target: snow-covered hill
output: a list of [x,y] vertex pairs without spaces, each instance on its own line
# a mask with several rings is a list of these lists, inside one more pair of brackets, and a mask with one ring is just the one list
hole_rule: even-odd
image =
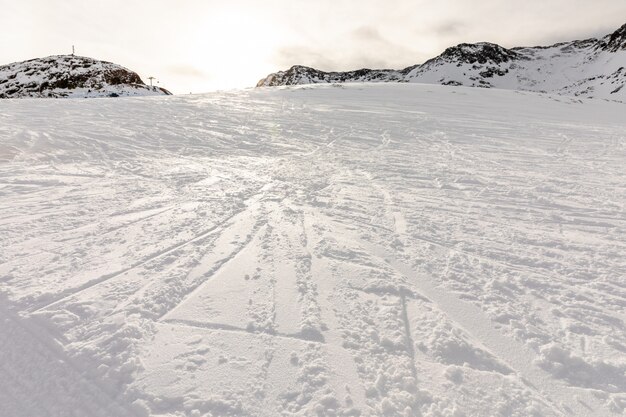
[[136,73],[116,64],[85,57],[70,55],[57,55],[0,66],[0,98],[47,97],[108,97],[158,95],[168,95],[172,93],[162,88],[147,86]]
[[567,42],[544,47],[528,47],[507,49],[493,43],[461,44],[447,49],[440,55],[420,65],[416,65],[400,70],[374,70],[364,69],[348,72],[325,72],[302,66],[294,66],[288,70],[272,74],[259,81],[257,87],[319,83],[332,83],[374,81],[383,82],[410,82],[497,88],[556,93],[565,95],[626,101],[626,24],[615,32],[600,39]]
[[626,104],[525,92],[418,84],[392,83],[305,86],[228,92],[205,95],[131,98],[119,100],[0,101],[0,416],[185,417],[199,416],[526,417],[623,416],[626,409]]

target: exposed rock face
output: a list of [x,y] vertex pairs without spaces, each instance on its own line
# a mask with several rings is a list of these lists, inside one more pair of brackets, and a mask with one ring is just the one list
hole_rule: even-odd
[[272,74],[260,82],[259,84],[263,83],[263,86],[274,86],[316,83],[320,82],[333,83],[360,81],[376,81],[380,80],[389,81],[400,81],[403,76],[399,71],[383,69],[379,70],[363,69],[346,72],[325,72],[305,66],[296,65],[287,70]]
[[601,47],[603,49],[612,52],[616,52],[620,50],[626,50],[626,24],[625,24],[615,32],[607,36],[600,41]]
[[107,97],[153,95],[166,95],[171,93],[163,88],[147,86],[141,79],[138,74],[116,64],[85,57],[69,55],[57,55],[0,66],[0,98],[41,97]]
[[272,74],[258,82],[257,87],[317,83],[370,82],[415,82],[462,86],[491,87],[610,99],[626,101],[626,70],[626,24],[615,32],[600,39],[589,39],[558,43],[550,46],[520,47],[508,49],[493,43],[460,44],[446,49],[442,54],[421,64],[411,66],[401,70],[376,70],[364,69],[346,72],[324,72],[313,68],[298,66]]
[[483,42],[483,43],[470,44],[464,43],[446,49],[437,59],[451,60],[460,63],[475,64],[473,63],[484,64],[502,64],[520,58],[519,54],[513,51],[492,43]]

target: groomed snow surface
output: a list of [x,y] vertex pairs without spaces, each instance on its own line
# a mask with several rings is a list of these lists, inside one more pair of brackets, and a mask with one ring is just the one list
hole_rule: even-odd
[[74,100],[7,100],[0,102],[0,417],[236,416],[623,416],[626,406],[626,109],[625,104],[518,92],[411,84],[353,85],[250,90],[193,96]]

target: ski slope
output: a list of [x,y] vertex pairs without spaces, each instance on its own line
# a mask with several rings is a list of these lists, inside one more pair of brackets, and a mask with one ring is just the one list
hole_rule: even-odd
[[0,102],[0,417],[95,416],[446,416],[623,416],[626,406],[626,109],[621,103],[517,92],[414,84],[331,84],[181,96],[83,100],[5,100]]

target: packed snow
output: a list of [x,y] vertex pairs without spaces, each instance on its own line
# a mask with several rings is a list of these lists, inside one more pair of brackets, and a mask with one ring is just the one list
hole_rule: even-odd
[[413,84],[332,84],[180,96],[82,100],[6,100],[0,102],[0,417],[94,416],[439,416],[619,416],[626,411],[626,127],[625,104],[531,93]]

